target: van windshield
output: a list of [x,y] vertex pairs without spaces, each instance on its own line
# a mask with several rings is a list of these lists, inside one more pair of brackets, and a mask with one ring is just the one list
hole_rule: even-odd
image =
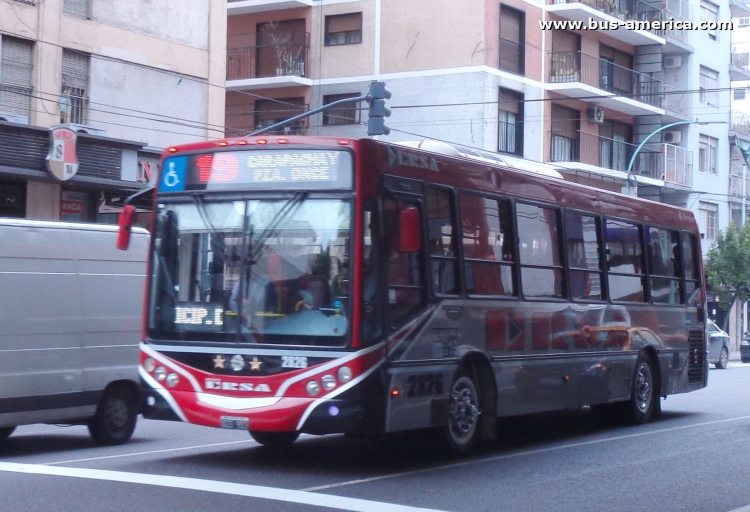
[[306,192],[299,192],[289,198],[233,201],[206,201],[196,198],[191,202],[159,205],[154,236],[148,322],[149,337],[157,339],[342,346],[347,343],[349,335],[348,297],[351,211],[350,201],[341,199],[309,199]]

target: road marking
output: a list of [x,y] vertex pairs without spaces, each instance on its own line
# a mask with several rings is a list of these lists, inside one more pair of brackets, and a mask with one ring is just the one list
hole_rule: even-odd
[[0,463],[0,471],[33,475],[59,476],[95,480],[137,484],[179,489],[193,490],[263,499],[357,512],[380,512],[384,510],[391,512],[441,512],[434,509],[420,508],[388,503],[288,489],[225,482],[183,477],[76,468],[70,468],[11,463]]
[[706,426],[750,419],[750,415],[740,417],[718,420],[696,424],[668,428],[624,435],[595,440],[567,444],[563,445],[489,457],[415,470],[341,482],[302,489],[304,491],[312,492],[345,486],[396,478],[430,472],[456,468],[469,465],[539,454],[584,446],[645,436],[688,429],[702,426]]
[[257,444],[257,442],[248,439],[248,440],[235,441],[201,445],[185,447],[139,452],[96,457],[89,458],[75,459],[63,461],[44,463],[43,465],[48,466],[101,460],[156,454],[189,450],[196,449],[207,448],[223,446],[246,443]]
[[748,505],[743,507],[729,511],[730,512],[750,512],[750,505]]

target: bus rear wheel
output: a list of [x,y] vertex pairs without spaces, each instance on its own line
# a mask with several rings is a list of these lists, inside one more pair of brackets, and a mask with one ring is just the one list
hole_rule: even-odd
[[297,439],[299,435],[299,432],[281,432],[259,431],[252,431],[251,429],[250,434],[259,444],[274,448],[286,448],[291,446]]
[[651,358],[647,355],[642,353],[639,357],[636,363],[633,380],[633,387],[631,393],[631,398],[627,401],[621,404],[623,416],[627,422],[640,425],[648,422],[660,404],[658,402],[660,399],[655,386],[656,381],[655,376],[655,370]]
[[475,382],[468,368],[463,367],[458,370],[450,390],[448,410],[448,422],[445,428],[447,442],[449,450],[456,454],[464,454],[472,449],[478,437],[478,426],[480,414],[480,399]]

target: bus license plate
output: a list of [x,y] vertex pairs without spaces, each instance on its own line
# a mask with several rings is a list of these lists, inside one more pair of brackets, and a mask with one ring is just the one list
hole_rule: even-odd
[[241,417],[221,416],[221,428],[230,429],[249,430],[249,422],[248,418]]

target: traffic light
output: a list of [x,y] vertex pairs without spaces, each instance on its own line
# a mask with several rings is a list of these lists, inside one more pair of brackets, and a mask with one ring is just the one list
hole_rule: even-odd
[[369,105],[368,136],[383,135],[389,135],[390,129],[384,122],[384,118],[391,115],[391,109],[385,105],[385,100],[391,98],[392,93],[389,89],[385,87],[385,83],[380,81],[372,81],[368,95],[366,100]]

